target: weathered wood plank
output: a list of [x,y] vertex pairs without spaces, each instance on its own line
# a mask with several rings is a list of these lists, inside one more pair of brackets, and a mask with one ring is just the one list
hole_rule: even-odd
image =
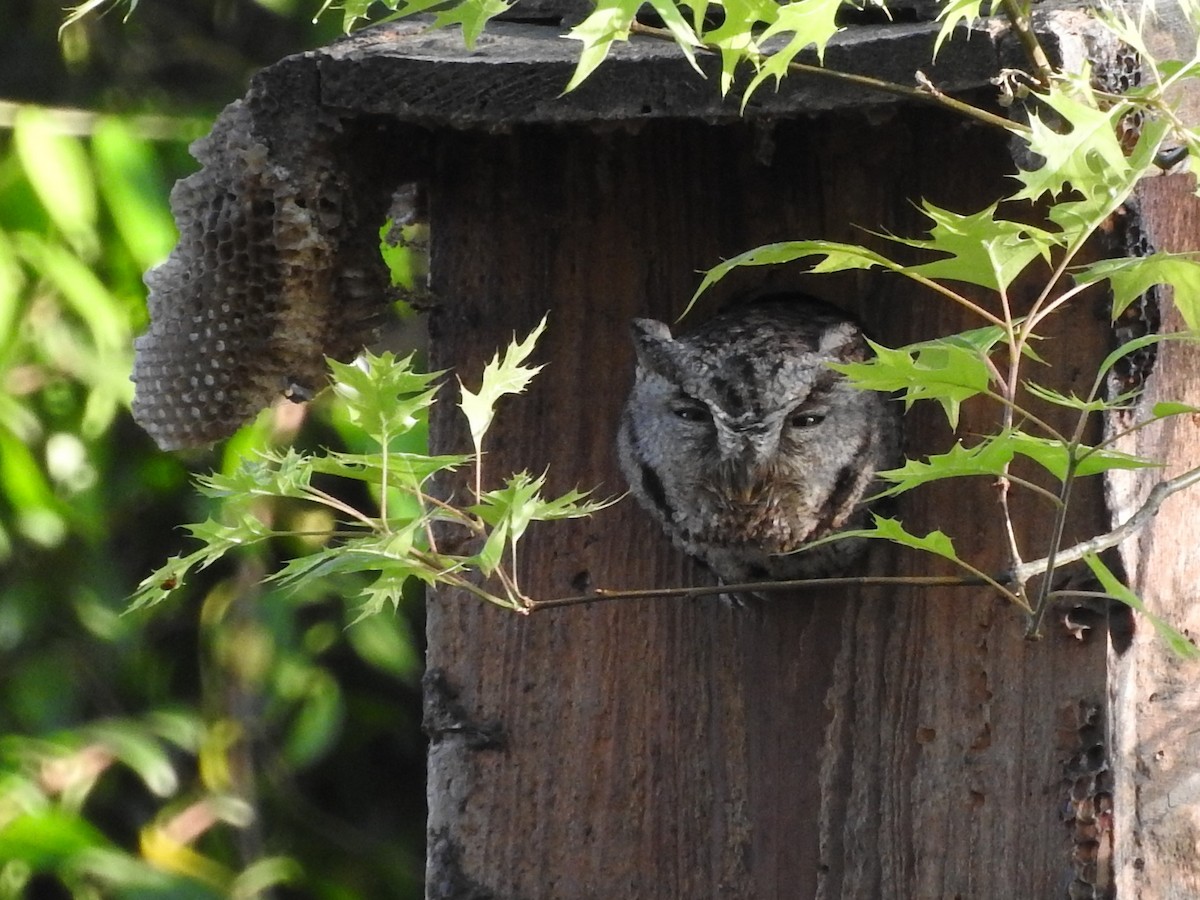
[[[324,105],[434,126],[507,128],[517,123],[609,122],[680,118],[730,122],[741,118],[740,91],[721,98],[718,89],[720,66],[717,57],[700,53],[697,59],[707,78],[700,79],[675,45],[644,36],[614,45],[606,62],[577,90],[563,94],[578,61],[579,43],[564,39],[565,27],[494,21],[469,51],[457,30],[428,31],[420,19],[369,28],[315,52],[322,79],[321,95]],[[1003,30],[985,22],[944,45],[935,62],[930,62],[938,24],[924,23],[854,26],[831,39],[824,60],[829,68],[915,87],[918,69],[949,93],[985,88],[1001,69],[1019,65],[1022,58],[1016,42],[1005,38]],[[895,103],[896,96],[822,76],[798,74],[756,93],[744,111],[747,117],[791,115]]]
[[[467,731],[498,727],[501,738],[473,746],[461,729],[434,731],[430,758],[431,897],[1059,897],[1080,870],[1063,810],[1106,690],[1104,636],[1076,641],[1054,622],[1045,641],[1025,642],[1018,611],[974,590],[941,594],[844,590],[732,609],[715,600],[612,603],[518,617],[446,594],[429,603],[429,663],[456,695]],[[551,326],[540,357],[550,365],[528,397],[507,405],[487,460],[492,473],[550,464],[554,486],[599,485],[602,493],[622,490],[611,442],[632,367],[626,324],[633,315],[675,316],[697,282],[693,271],[758,243],[794,237],[863,238],[854,223],[912,233],[921,225],[910,201],[921,196],[966,211],[994,197],[1005,154],[1003,139],[938,115],[909,110],[874,128],[851,117],[785,124],[766,135],[749,126],[652,125],[633,133],[536,128],[499,136],[463,135],[442,141],[430,187],[435,289],[445,304],[431,323],[435,365],[465,367],[468,381],[495,347],[551,309]],[[528,542],[523,584],[538,598],[575,593],[582,584],[622,587],[680,585],[706,577],[686,565],[631,502],[588,521],[545,528]],[[857,276],[804,286],[861,314],[884,343],[901,343],[977,324],[900,283]],[[903,510],[914,531],[941,528],[960,536],[961,551],[997,568],[1004,560],[991,487],[983,481],[930,490]],[[1059,368],[1063,390],[1086,378],[1107,341],[1103,317],[1080,316],[1062,325],[1081,364]],[[942,449],[948,436],[934,414],[911,416],[910,453]],[[761,270],[740,276],[712,304],[751,284],[796,285],[795,271]],[[463,448],[461,427],[447,410],[433,425],[437,452]],[[879,552],[873,570],[898,574],[930,571],[929,561]],[[1028,539],[1045,539],[1050,519],[1045,507],[1016,502]],[[983,408],[964,410],[963,433],[986,428]],[[1074,527],[1083,535],[1096,518],[1094,497]],[[946,158],[976,161],[949,171]]]
[[[1200,666],[1177,659],[1141,618],[1129,649],[1112,655],[1112,733],[1115,780],[1113,827],[1118,835],[1115,861],[1118,897],[1145,900],[1186,900],[1200,895],[1200,775],[1196,764],[1200,757]],[[1188,492],[1167,499],[1154,523],[1121,548],[1121,557],[1135,590],[1152,610],[1193,636],[1200,635],[1200,590],[1196,587],[1200,565],[1200,526],[1194,493]],[[1127,437],[1120,448],[1163,461],[1164,469],[1115,474],[1110,478],[1114,525],[1126,519],[1140,504],[1154,483],[1200,465],[1200,416],[1192,415],[1165,420]],[[1180,252],[1200,249],[1200,200],[1191,194],[1195,183],[1189,175],[1148,180],[1139,189],[1130,215],[1136,216],[1151,250]],[[1200,352],[1194,344],[1161,343],[1138,409],[1144,413],[1162,399],[1200,404]],[[1169,332],[1184,327],[1168,302],[1164,303],[1162,327]]]

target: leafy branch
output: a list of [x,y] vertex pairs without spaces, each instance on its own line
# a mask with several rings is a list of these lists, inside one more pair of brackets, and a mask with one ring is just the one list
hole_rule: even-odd
[[[875,237],[933,256],[913,265],[860,245],[811,240],[784,242],[754,249],[718,264],[705,274],[696,297],[737,268],[808,260],[812,274],[879,268],[904,277],[971,312],[987,325],[973,331],[895,349],[876,346],[874,360],[837,367],[864,389],[898,392],[907,406],[924,399],[939,402],[952,429],[957,427],[959,405],[975,397],[999,404],[998,430],[973,442],[881,474],[893,495],[939,479],[987,475],[995,480],[1010,563],[1005,576],[986,576],[957,556],[949,539],[939,532],[917,539],[892,520],[877,519],[873,528],[841,536],[883,538],[945,557],[969,572],[963,583],[988,583],[1029,613],[1029,636],[1036,636],[1055,592],[1056,568],[1083,559],[1098,572],[1093,553],[1116,545],[1150,520],[1165,497],[1200,480],[1195,471],[1159,484],[1136,515],[1118,529],[1066,549],[1062,545],[1076,480],[1118,468],[1141,468],[1155,463],[1114,450],[1116,440],[1166,416],[1196,413],[1190,404],[1165,402],[1109,440],[1091,447],[1082,440],[1095,415],[1129,409],[1136,396],[1101,397],[1109,370],[1126,355],[1163,339],[1195,340],[1200,321],[1200,258],[1195,254],[1155,254],[1080,264],[1081,253],[1143,178],[1153,173],[1167,142],[1200,149],[1200,136],[1180,122],[1166,98],[1182,79],[1200,76],[1200,49],[1191,61],[1155,67],[1154,90],[1099,96],[1085,76],[1064,76],[1039,68],[1042,91],[1033,97],[1028,129],[1009,128],[1042,164],[1017,171],[1018,189],[980,212],[960,214],[924,203],[922,208],[932,224],[926,237],[913,239],[878,233]],[[1025,376],[1027,361],[1043,362],[1032,349],[1046,320],[1072,308],[1082,295],[1103,282],[1110,288],[1114,320],[1140,295],[1161,285],[1171,287],[1175,305],[1190,332],[1176,335],[1152,334],[1117,347],[1102,363],[1086,396],[1066,396]],[[1026,564],[1007,497],[1011,489],[1029,490],[1053,506],[1051,534],[1040,560]],[[1060,434],[1030,409],[1022,394],[1075,412],[1074,426]],[[1011,472],[1018,457],[1034,462],[1059,482],[1054,493]],[[1030,308],[1018,317],[1008,291],[1017,279],[1039,285]],[[1142,126],[1131,149],[1122,144],[1123,124],[1136,112]],[[990,291],[996,303],[984,303],[962,294],[956,283]],[[1106,585],[1107,595],[1130,603],[1129,588]],[[1178,647],[1183,639],[1157,618],[1155,624]],[[951,19],[965,8],[951,3],[942,14]],[[1028,14],[1007,3],[1010,15]],[[1040,580],[1032,595],[1027,584]]]
[[[412,359],[367,353],[354,363],[330,361],[333,393],[375,448],[370,452],[262,450],[229,475],[213,474],[199,479],[200,492],[218,502],[218,515],[188,529],[204,546],[170,560],[143,581],[134,597],[134,608],[158,603],[184,584],[188,577],[238,549],[291,537],[317,538],[318,550],[289,560],[266,580],[288,585],[325,576],[374,575],[363,593],[363,616],[380,611],[387,603],[398,604],[407,580],[456,588],[499,606],[527,613],[532,601],[521,592],[517,576],[519,543],[533,522],[586,516],[609,505],[575,489],[550,500],[542,496],[546,477],[520,472],[506,478],[501,488],[483,490],[483,445],[501,396],[521,393],[541,367],[524,365],[545,327],[545,319],[522,341],[514,341],[485,367],[478,392],[460,385],[460,406],[469,424],[474,454],[434,456],[398,449],[395,442],[411,432],[437,400],[440,373],[418,373]],[[279,501],[297,501],[323,509],[341,524],[317,533],[277,528],[273,513]],[[473,469],[471,503],[433,497],[431,480],[466,466]],[[378,514],[361,509],[342,498],[352,483],[368,484],[378,501]],[[434,536],[439,530],[453,536],[442,543],[469,550],[455,553],[439,547]]]

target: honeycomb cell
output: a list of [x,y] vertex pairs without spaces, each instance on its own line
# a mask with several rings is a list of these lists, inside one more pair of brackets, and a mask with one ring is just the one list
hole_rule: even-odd
[[146,275],[151,326],[136,340],[134,417],[165,450],[207,444],[226,437],[292,385],[309,395],[326,381],[325,356],[348,359],[370,340],[388,310],[386,270],[378,253],[378,221],[371,221],[371,201],[355,195],[351,171],[355,149],[340,146],[340,128],[314,115],[307,134],[288,133],[268,112],[275,103],[253,93],[224,110],[210,134],[191,147],[202,168],[176,185],[170,200],[181,238],[166,261]]

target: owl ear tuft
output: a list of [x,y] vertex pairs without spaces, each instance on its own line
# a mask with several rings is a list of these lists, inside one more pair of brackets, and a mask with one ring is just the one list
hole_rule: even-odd
[[844,321],[831,326],[821,334],[817,350],[823,355],[830,356],[841,362],[862,361],[868,357],[868,347],[859,327],[852,321]]
[[674,370],[675,342],[668,326],[661,321],[645,318],[632,319],[631,327],[633,342],[640,367],[667,376]]

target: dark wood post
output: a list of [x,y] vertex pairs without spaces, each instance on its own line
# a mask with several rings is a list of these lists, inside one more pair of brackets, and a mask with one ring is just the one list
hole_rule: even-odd
[[[1044,898],[1193,896],[1165,886],[1179,867],[1195,882],[1195,727],[1196,693],[1158,645],[1118,616],[1114,640],[1104,614],[1071,631],[1054,615],[1041,642],[1025,641],[1020,613],[984,591],[871,589],[804,592],[736,609],[716,599],[609,602],[518,616],[445,591],[429,598],[426,727],[430,738],[428,896],[440,900],[603,898]],[[499,24],[468,54],[451,33],[425,34],[412,25],[378,28],[266,71],[224,126],[235,153],[210,162],[205,190],[226,198],[250,165],[278,180],[303,168],[286,123],[304,121],[321,172],[352,169],[355,177],[314,179],[321,189],[354,195],[354,217],[314,219],[331,272],[368,265],[371,219],[402,180],[425,185],[432,238],[431,362],[472,380],[495,350],[550,311],[550,327],[537,356],[549,366],[525,398],[505,401],[488,447],[485,480],[549,466],[551,490],[580,486],[621,493],[612,441],[631,375],[630,317],[676,317],[697,284],[696,271],[759,243],[807,236],[860,242],[868,229],[915,235],[926,225],[913,203],[920,198],[966,213],[1000,197],[1010,165],[1007,135],[928,107],[904,106],[817,79],[790,78],[779,93],[761,92],[744,120],[668,48],[652,42],[623,47],[580,91],[559,99],[576,52],[555,26]],[[630,501],[591,519],[540,528],[527,539],[520,573],[525,590],[541,600],[589,589],[676,586],[705,581]],[[897,345],[978,325],[905,282],[865,274],[817,281],[792,268],[739,273],[704,302],[706,312],[744,288],[799,286],[859,314],[882,343]],[[947,45],[933,71],[927,60],[936,25],[851,29],[829,48],[830,64],[905,81],[920,67],[946,89],[972,91],[1009,61],[1007,45],[989,30]],[[953,533],[961,553],[994,570],[1005,562],[993,488],[983,480],[940,484],[907,497],[899,512],[912,531]],[[1183,498],[1125,562],[1152,602],[1183,616],[1196,591],[1186,574],[1198,541]],[[1102,296],[1093,312],[1061,320],[1049,379],[1060,391],[1083,390],[1112,341]],[[1198,212],[1173,179],[1142,193],[1148,231],[1164,247],[1195,247]],[[1105,531],[1110,519],[1098,481],[1081,485],[1069,540]],[[909,454],[937,453],[953,438],[937,415],[920,409],[905,421]],[[1180,420],[1150,438],[1177,465],[1195,465],[1191,422]],[[1152,385],[1189,387],[1195,354],[1165,346]],[[434,452],[463,451],[467,436],[451,404],[443,404],[431,426]],[[881,547],[868,562],[874,574],[928,574],[931,560]],[[1044,540],[1051,526],[1046,508],[1019,498],[1014,509],[1023,541]],[[969,403],[959,426],[963,436],[991,429],[993,409]],[[181,306],[197,290],[174,284]],[[246,156],[244,134],[265,149]]]

